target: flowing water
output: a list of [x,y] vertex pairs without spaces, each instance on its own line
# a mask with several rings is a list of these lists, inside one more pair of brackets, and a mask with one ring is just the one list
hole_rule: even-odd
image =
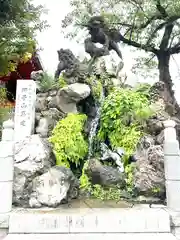
[[105,96],[104,94],[104,90],[102,90],[100,101],[100,104],[96,103],[96,115],[94,119],[92,120],[90,128],[89,139],[88,138],[89,144],[88,159],[90,159],[93,155],[93,151],[94,139],[96,135],[97,129],[99,123],[101,112],[101,107],[104,101]]

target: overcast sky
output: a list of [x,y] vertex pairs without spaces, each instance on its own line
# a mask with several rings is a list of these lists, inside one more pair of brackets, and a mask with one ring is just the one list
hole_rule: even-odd
[[[37,38],[40,46],[43,50],[39,53],[42,60],[43,64],[45,68],[49,73],[54,74],[58,62],[57,55],[57,50],[61,48],[70,48],[75,55],[79,55],[84,56],[85,52],[84,51],[83,45],[78,44],[74,41],[69,41],[62,36],[60,28],[61,24],[61,21],[70,9],[69,0],[63,0],[65,1],[59,0],[34,0],[36,4],[44,4],[49,11],[47,16],[45,14],[45,18],[48,22],[50,26],[48,29],[41,33],[39,33]],[[136,54],[131,52],[127,46],[126,48],[122,49],[122,53],[125,61],[125,66],[123,71],[127,73],[129,81],[129,83],[133,84],[138,81],[148,81],[145,79],[140,79],[133,75],[130,70],[132,66],[133,62],[133,58]],[[179,103],[180,101],[180,95],[177,90],[180,89],[180,64],[179,66],[180,60],[180,54],[173,57],[177,60],[175,62],[172,58],[171,62],[170,69],[173,80],[175,84],[176,97]],[[152,79],[151,78],[151,82],[159,80],[156,78]]]

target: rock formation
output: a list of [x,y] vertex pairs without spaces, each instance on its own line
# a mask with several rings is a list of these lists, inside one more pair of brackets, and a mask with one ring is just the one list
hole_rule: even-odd
[[[155,197],[161,199],[165,199],[164,159],[163,148],[163,121],[171,117],[171,108],[164,104],[162,93],[163,85],[160,81],[150,88],[148,96],[151,105],[155,111],[153,115],[149,117],[141,127],[143,134],[132,155],[125,159],[127,149],[123,149],[119,146],[114,147],[108,138],[100,141],[97,136],[100,127],[101,113],[101,109],[105,98],[114,87],[119,89],[126,86],[121,82],[120,75],[120,71],[123,66],[122,62],[118,62],[115,67],[108,68],[107,59],[102,51],[92,66],[91,72],[89,72],[88,63],[81,63],[73,54],[70,50],[64,49],[58,51],[59,62],[55,76],[55,80],[56,84],[49,89],[45,91],[41,88],[43,72],[33,73],[32,76],[35,80],[37,84],[37,92],[35,124],[35,134],[21,141],[16,143],[14,178],[13,203],[20,206],[39,207],[45,206],[54,207],[78,197],[80,188],[81,180],[88,180],[91,186],[99,185],[104,190],[112,187],[116,192],[116,187],[123,191],[128,191],[127,185],[130,184],[136,196]],[[75,114],[79,113],[87,115],[87,120],[83,130],[84,138],[89,144],[89,152],[80,163],[71,162],[70,167],[60,166],[56,166],[57,157],[52,144],[48,143],[48,138],[59,121],[67,117],[69,113]],[[105,36],[108,37],[109,46],[105,46],[108,53],[119,40],[114,39],[115,35],[108,35],[107,30]],[[93,35],[93,29],[91,29],[91,41],[86,39],[86,44],[91,44],[99,41],[98,39],[94,40]],[[62,88],[58,84],[58,79],[60,74],[66,84]],[[130,119],[126,119],[127,127],[131,126],[132,115]],[[133,168],[129,179],[127,166]],[[73,150],[74,145],[72,144],[70,149],[63,149],[66,153]],[[112,108],[116,107],[110,101],[107,105]],[[180,123],[177,119],[173,119],[178,122],[177,129],[179,134],[179,129]],[[118,109],[114,116],[121,114]],[[103,29],[101,25],[99,30],[101,34]],[[96,49],[91,49],[93,54],[95,54]],[[120,57],[119,49],[115,48]],[[70,162],[72,159],[65,159]],[[114,119],[109,125],[113,124]],[[123,119],[119,118],[119,122]]]

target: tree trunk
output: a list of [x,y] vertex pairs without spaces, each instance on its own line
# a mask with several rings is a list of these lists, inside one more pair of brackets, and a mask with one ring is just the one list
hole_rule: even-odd
[[167,110],[168,113],[173,116],[180,116],[180,108],[176,100],[173,89],[173,85],[169,69],[170,55],[170,54],[169,54],[165,52],[161,53],[158,53],[157,57],[158,59],[159,77],[159,81],[161,81],[163,82],[165,86],[163,94],[163,96],[162,96],[165,101]]

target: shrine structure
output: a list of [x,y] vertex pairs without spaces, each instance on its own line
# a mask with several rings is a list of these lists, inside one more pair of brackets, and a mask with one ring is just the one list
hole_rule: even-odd
[[16,92],[17,80],[23,79],[24,80],[28,79],[27,80],[31,79],[31,74],[34,70],[35,71],[43,70],[42,61],[41,63],[40,57],[37,53],[33,55],[32,58],[25,63],[19,63],[16,69],[16,71],[12,72],[7,76],[0,77],[0,82],[1,86],[4,86],[7,90],[7,97],[9,102],[14,105],[15,103],[16,96]]

